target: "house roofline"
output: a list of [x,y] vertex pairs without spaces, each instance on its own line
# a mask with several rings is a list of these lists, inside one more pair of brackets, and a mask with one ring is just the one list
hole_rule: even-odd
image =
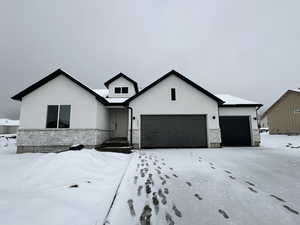
[[281,95],[268,109],[262,114],[262,118],[266,116],[273,108],[273,107],[279,103],[282,99],[283,97],[287,95],[287,94],[292,92],[300,94],[300,92],[299,92],[292,90],[286,90],[288,91],[284,92],[285,93]]
[[171,71],[161,77],[146,87],[136,94],[125,101],[124,103],[127,104],[150,89],[155,86],[168,77],[172,75],[174,75],[192,86],[193,87],[210,97],[217,101],[219,105],[221,105],[225,102],[219,98],[208,91],[204,89],[192,81],[181,74],[174,70],[171,70]]
[[11,99],[19,101],[22,101],[22,98],[40,87],[44,85],[50,81],[61,75],[65,76],[67,78],[90,93],[90,94],[94,95],[96,99],[100,102],[105,105],[108,105],[109,103],[106,99],[99,95],[88,87],[77,80],[70,75],[65,72],[61,69],[58,69],[53,72],[37,82],[28,87],[12,97],[11,98]]
[[116,75],[104,83],[104,84],[108,89],[109,84],[118,79],[122,77],[129,81],[130,82],[134,85],[134,88],[137,94],[139,90],[138,91],[138,86],[137,82],[132,79],[126,75],[122,73],[120,73]]
[[263,106],[263,104],[224,104],[219,107],[257,107],[257,110]]

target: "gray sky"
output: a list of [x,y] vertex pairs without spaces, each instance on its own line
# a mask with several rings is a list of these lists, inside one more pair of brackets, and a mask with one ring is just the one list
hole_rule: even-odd
[[300,56],[300,29],[299,0],[197,0],[193,1],[173,0],[109,0],[105,1],[97,0],[81,1],[69,0],[33,1],[1,0],[0,17],[1,30],[0,35],[0,117],[18,118],[19,106],[17,102],[10,100],[11,96],[55,70],[61,68],[90,87],[101,88],[107,79],[119,72],[127,74],[138,82],[143,87],[169,71],[174,69],[196,82],[204,88],[215,93],[227,93],[259,102],[268,106],[287,89],[300,87]]

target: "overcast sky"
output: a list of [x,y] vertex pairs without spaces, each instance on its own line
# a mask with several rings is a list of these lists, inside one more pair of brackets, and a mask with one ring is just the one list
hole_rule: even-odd
[[102,88],[104,82],[119,72],[123,72],[135,80],[143,87],[173,69],[181,73],[213,93],[227,93],[253,100],[268,106],[278,98],[285,90],[300,87],[300,25],[300,0],[185,0],[109,0],[105,1],[97,0],[81,1],[53,0],[49,1],[31,0],[1,0],[0,13],[0,118],[18,118],[19,108],[18,102],[12,101],[10,97],[58,68],[61,68],[92,88]]

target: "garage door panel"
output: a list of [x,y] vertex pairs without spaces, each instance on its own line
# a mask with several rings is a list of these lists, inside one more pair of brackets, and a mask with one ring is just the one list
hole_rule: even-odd
[[141,143],[143,148],[173,147],[207,147],[206,117],[205,115],[141,115]]
[[220,119],[220,124],[222,141],[222,145],[225,146],[251,146],[251,136],[250,125],[249,116],[221,116]]

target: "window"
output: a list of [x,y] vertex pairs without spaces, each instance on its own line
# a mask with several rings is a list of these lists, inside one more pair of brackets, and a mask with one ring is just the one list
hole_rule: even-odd
[[175,88],[171,88],[171,100],[174,101],[176,100],[176,89]]
[[48,105],[47,113],[47,117],[46,128],[69,128],[70,126],[70,116],[71,106],[69,105]]
[[115,93],[117,94],[124,93],[128,93],[128,87],[115,87]]
[[128,93],[128,87],[122,87],[122,93]]
[[295,113],[300,113],[300,108],[296,108],[295,111]]

